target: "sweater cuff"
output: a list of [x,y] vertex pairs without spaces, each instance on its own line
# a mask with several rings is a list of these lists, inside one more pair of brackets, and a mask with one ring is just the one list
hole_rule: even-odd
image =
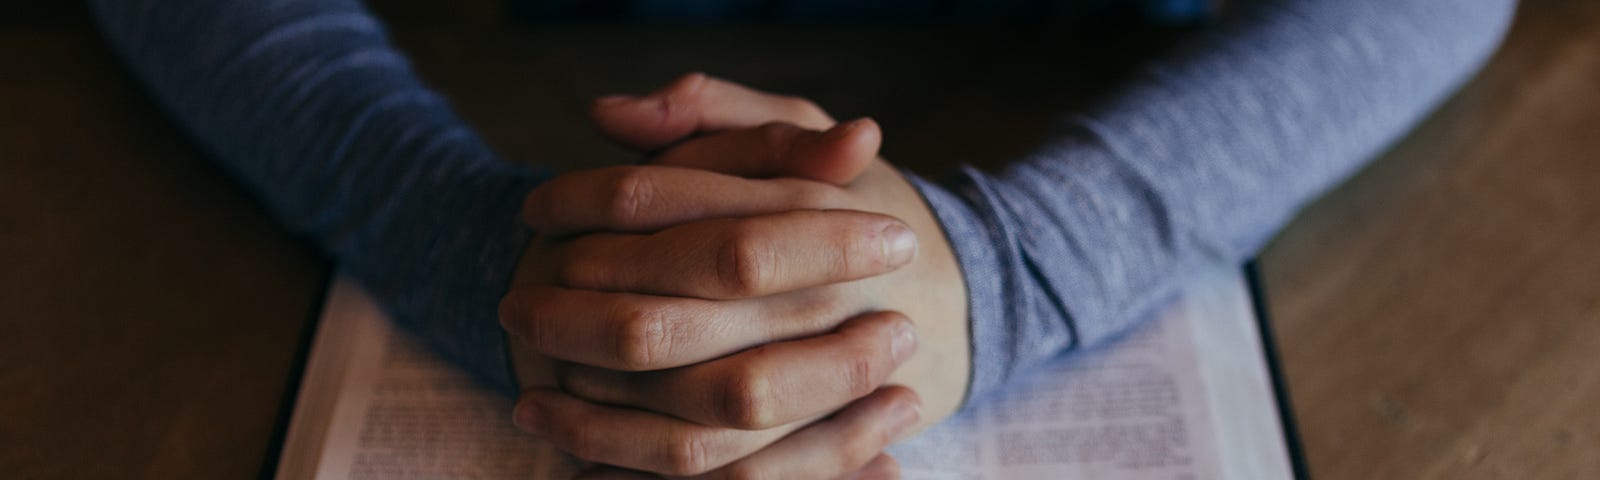
[[519,213],[524,196],[545,177],[532,169],[491,158],[476,162],[424,188],[409,189],[395,198],[385,225],[370,230],[374,234],[339,258],[346,268],[372,290],[397,322],[496,391],[514,393],[516,388],[505,347],[506,338],[498,320],[498,304],[509,287],[519,259],[533,233],[521,224]]

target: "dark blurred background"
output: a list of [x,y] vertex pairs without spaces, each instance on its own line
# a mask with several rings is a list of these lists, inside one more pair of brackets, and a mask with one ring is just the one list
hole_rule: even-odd
[[[1527,0],[1504,47],[1479,77],[1373,165],[1304,212],[1263,254],[1260,265],[1312,472],[1315,478],[1600,478],[1600,261],[1600,1]],[[116,61],[77,2],[0,2],[0,393],[0,476],[11,478],[245,478],[257,475],[268,455],[329,266],[314,250],[276,227],[261,206],[186,140]],[[959,162],[995,166],[1028,150],[1062,111],[1087,105],[1145,58],[1161,53],[1194,27],[1151,23],[1137,11],[1115,11],[1090,21],[1045,25],[949,25],[934,21],[851,24],[797,22],[710,26],[528,21],[499,0],[457,1],[372,1],[421,72],[508,158],[569,167],[631,160],[589,131],[582,116],[588,99],[604,93],[645,91],[689,70],[701,70],[766,89],[812,97],[841,119],[871,114],[885,127],[887,158],[934,176]]]

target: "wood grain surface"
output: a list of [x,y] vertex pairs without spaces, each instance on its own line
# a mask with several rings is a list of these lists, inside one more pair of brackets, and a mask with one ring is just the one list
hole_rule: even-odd
[[1461,478],[1600,479],[1600,1],[1543,2],[1526,1],[1506,44],[1479,77],[1408,138],[1360,175],[1307,210],[1267,250],[1261,263],[1286,370],[1313,471],[1320,478]]
[[[1313,476],[1320,479],[1600,478],[1600,204],[1600,1],[1530,0],[1525,3],[1506,45],[1478,78],[1372,166],[1306,210],[1262,255],[1265,284]],[[0,17],[0,393],[0,478],[251,478],[261,471],[329,265],[311,247],[280,229],[247,191],[207,160],[141,91],[99,39],[79,7],[19,2]],[[1104,92],[1137,59],[1160,51],[1176,33],[1086,28],[1069,32],[1018,32],[963,29],[775,26],[705,29],[654,27],[535,27],[502,20],[493,0],[475,0],[445,16],[436,2],[401,0],[378,5],[418,67],[507,158],[564,168],[631,160],[590,133],[582,122],[586,99],[605,92],[645,90],[686,70],[703,70],[770,89],[811,96],[842,118],[872,114],[885,126],[889,159],[934,174],[958,163],[993,164],[1021,153],[1048,129],[1051,116]]]

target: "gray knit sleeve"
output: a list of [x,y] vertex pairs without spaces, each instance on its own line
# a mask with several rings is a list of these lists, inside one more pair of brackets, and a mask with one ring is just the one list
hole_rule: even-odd
[[517,222],[522,197],[540,177],[536,172],[501,161],[452,112],[441,97],[423,85],[400,53],[390,46],[380,23],[357,2],[348,0],[90,0],[90,4],[108,40],[165,108],[212,156],[256,192],[281,223],[314,241],[366,287],[395,320],[494,386],[508,390],[513,386],[495,309],[529,234]]
[[974,371],[970,399],[992,391],[1022,370],[1067,350],[1092,345],[1116,335],[1175,295],[1183,280],[1207,266],[1243,263],[1305,203],[1352,173],[1402,134],[1469,77],[1498,45],[1514,9],[1514,0],[1283,0],[1247,4],[1238,15],[1169,58],[1155,62],[1099,108],[1065,119],[1066,128],[1051,142],[994,174],[968,169],[942,185],[914,180],[943,225],[963,268],[969,292]]

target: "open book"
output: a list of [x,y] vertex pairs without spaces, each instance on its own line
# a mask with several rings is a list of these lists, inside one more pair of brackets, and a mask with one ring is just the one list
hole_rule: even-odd
[[[952,418],[890,449],[908,479],[1060,479],[1064,478],[1193,480],[1210,479],[1295,479],[1294,452],[1272,376],[1248,282],[1240,270],[1222,269],[1197,279],[1179,300],[1126,336],[1101,348],[1067,355],[1033,371],[1003,392],[984,398]],[[511,400],[485,390],[392,327],[370,298],[352,282],[341,277],[333,282],[312,347],[277,469],[278,479],[449,479],[464,478],[566,479],[576,472],[578,465],[542,443],[518,432],[510,423]]]

